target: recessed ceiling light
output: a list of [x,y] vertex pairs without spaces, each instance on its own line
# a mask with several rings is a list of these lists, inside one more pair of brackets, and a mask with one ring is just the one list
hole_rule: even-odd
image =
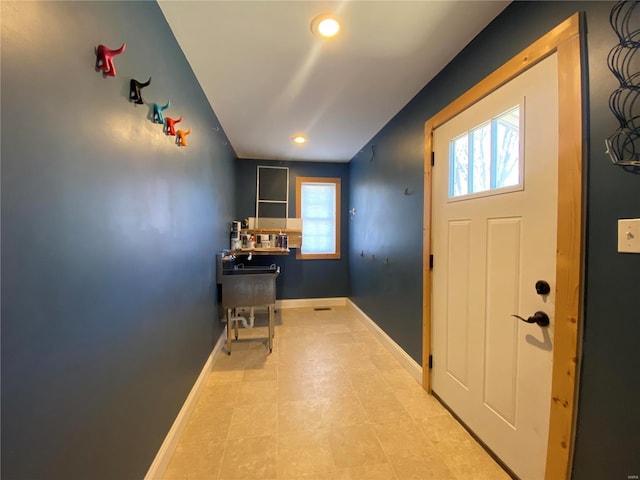
[[338,34],[340,27],[339,23],[335,17],[331,14],[324,13],[326,14],[321,14],[314,17],[311,23],[311,31],[315,34],[327,38],[331,38]]
[[301,145],[307,142],[307,138],[303,135],[296,135],[292,137],[291,140],[294,144]]

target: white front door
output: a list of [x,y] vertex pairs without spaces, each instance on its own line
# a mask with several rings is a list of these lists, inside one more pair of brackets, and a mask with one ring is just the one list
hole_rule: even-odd
[[[433,255],[432,320],[433,390],[492,451],[522,480],[544,479],[551,391],[556,253],[558,118],[557,58],[555,54],[525,72],[435,130],[433,136],[435,163],[433,170]],[[512,316],[517,315],[527,319],[538,311],[546,312],[552,321],[547,327],[526,323]],[[552,291],[547,295],[538,294],[534,285],[540,280],[548,282]]]

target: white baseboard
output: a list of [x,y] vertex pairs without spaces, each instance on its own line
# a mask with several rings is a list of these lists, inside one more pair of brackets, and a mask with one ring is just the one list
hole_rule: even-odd
[[290,299],[276,300],[276,309],[297,308],[310,308],[323,307],[346,306],[348,299],[345,297],[335,297],[333,298],[320,298],[298,299]]
[[349,298],[348,303],[360,315],[361,319],[365,325],[371,332],[389,351],[418,383],[422,385],[423,368],[411,357],[390,337],[354,303]]
[[157,480],[163,477],[180,438],[194,409],[200,395],[201,391],[205,384],[215,361],[221,353],[226,341],[226,327],[218,340],[200,373],[181,409],[160,448],[145,477],[145,480]]

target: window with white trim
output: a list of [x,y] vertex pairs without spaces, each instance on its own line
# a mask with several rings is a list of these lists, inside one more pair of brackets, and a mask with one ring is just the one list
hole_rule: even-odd
[[302,243],[301,248],[297,250],[297,259],[340,259],[340,178],[304,177],[296,177],[296,216],[302,219]]

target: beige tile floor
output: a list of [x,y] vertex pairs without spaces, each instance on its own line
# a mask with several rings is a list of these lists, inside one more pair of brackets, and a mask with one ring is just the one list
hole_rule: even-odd
[[506,480],[510,478],[444,408],[420,386],[368,330],[351,307],[332,307],[331,310],[283,309],[278,312],[273,353],[269,354],[264,342],[266,327],[240,330],[240,341],[232,343],[232,355],[218,358],[164,476],[164,480],[237,479],[391,480],[459,480]]

